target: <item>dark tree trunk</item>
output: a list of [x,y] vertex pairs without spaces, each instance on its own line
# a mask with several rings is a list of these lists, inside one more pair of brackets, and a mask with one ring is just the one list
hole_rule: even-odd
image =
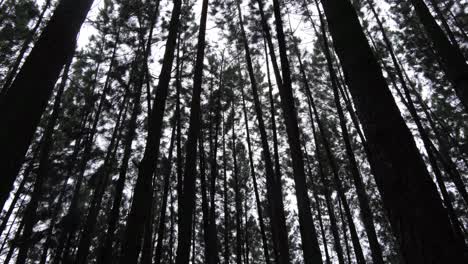
[[[452,223],[453,229],[461,241],[463,241],[463,234],[460,227],[462,226],[459,221],[450,200],[444,181],[442,177],[442,173],[437,162],[436,157],[440,158],[442,164],[445,159],[441,158],[440,154],[433,144],[426,131],[418,114],[411,96],[409,88],[402,72],[402,69],[394,53],[393,49],[384,29],[384,28],[372,3],[369,0],[369,4],[378,24],[380,30],[383,36],[384,42],[387,49],[390,54],[393,63],[401,85],[404,93],[403,95],[394,81],[393,83],[394,87],[403,102],[409,111],[415,123],[426,150],[431,167],[442,195],[444,204],[449,214]],[[449,167],[446,172],[452,179],[461,195],[468,204],[467,200],[468,196],[466,193],[465,187],[457,170],[455,168],[455,174]],[[389,75],[394,75],[389,71],[387,71]]]
[[195,205],[195,181],[196,167],[195,165],[197,152],[196,147],[200,132],[200,126],[201,116],[200,107],[203,73],[203,65],[205,50],[205,43],[206,25],[208,6],[208,0],[203,0],[201,14],[197,48],[197,56],[194,71],[193,92],[190,111],[190,117],[186,147],[186,154],[184,174],[182,200],[181,207],[178,209],[182,211],[180,215],[181,219],[179,221],[178,244],[176,260],[176,264],[184,264],[189,262],[192,222],[192,217]]
[[[101,210],[101,204],[110,176],[109,174],[115,161],[116,154],[119,144],[121,138],[122,124],[125,120],[127,109],[127,102],[128,92],[126,92],[122,101],[119,112],[112,135],[102,167],[102,171],[97,183],[90,205],[83,229],[81,233],[81,236],[76,255],[75,264],[83,264],[87,263],[87,258],[89,254],[91,243],[94,236],[95,229],[99,214]],[[140,97],[141,91],[136,91],[134,101],[138,100],[137,97]],[[122,116],[124,118],[121,122]]]
[[[278,253],[278,264],[285,264],[290,263],[288,236],[286,227],[284,207],[282,197],[281,179],[274,171],[265,128],[262,111],[262,107],[259,99],[257,85],[253,70],[252,62],[244,28],[241,21],[241,28],[242,38],[245,54],[245,58],[249,75],[254,101],[255,110],[259,126],[262,147],[266,173],[267,197],[269,204],[272,229],[274,243],[278,248],[276,249]],[[240,9],[239,7],[239,16],[241,19]]]
[[322,124],[319,118],[318,112],[315,105],[310,89],[302,60],[298,50],[296,47],[296,54],[298,58],[299,66],[307,96],[313,111],[319,130],[323,143],[325,150],[326,155],[332,170],[333,177],[333,181],[339,197],[344,206],[347,219],[349,223],[351,236],[356,257],[357,263],[365,263],[364,255],[360,244],[359,239],[353,220],[346,198],[342,184],[338,174],[339,169],[334,156],[331,149],[330,144],[326,135]]
[[386,83],[379,66],[365,37],[356,14],[351,4],[344,0],[330,0],[323,3],[336,50],[342,65],[367,138],[369,147],[372,154],[369,160],[374,164],[376,181],[381,191],[385,207],[394,231],[400,242],[403,258],[410,263],[444,262],[459,263],[467,262],[464,253],[464,245],[458,242],[451,228],[450,222],[434,184],[431,179],[410,132],[400,114]]
[[[384,264],[382,253],[377,236],[373,220],[372,212],[370,208],[369,201],[365,188],[351,144],[350,137],[346,124],[346,122],[340,100],[337,75],[334,69],[326,31],[325,28],[325,23],[317,1],[316,0],[316,5],[319,12],[321,33],[323,37],[323,51],[325,54],[330,78],[330,82],[332,87],[336,109],[337,109],[342,136],[345,146],[346,153],[349,162],[351,175],[353,179],[357,194],[360,208],[361,217],[369,242],[371,250],[373,263],[378,264]],[[356,257],[358,261],[363,261],[360,257]]]
[[238,171],[236,144],[235,123],[236,118],[234,109],[236,104],[233,101],[232,106],[232,114],[233,118],[232,129],[231,128],[232,134],[232,143],[233,167],[234,191],[235,198],[236,218],[236,264],[242,264],[242,244],[243,242],[241,224],[242,226],[242,209],[240,187]]
[[52,112],[48,119],[44,134],[41,140],[41,149],[39,157],[39,166],[37,175],[35,180],[33,192],[29,202],[23,215],[24,223],[24,227],[21,240],[22,240],[16,261],[17,264],[22,264],[26,262],[27,255],[31,244],[30,240],[33,233],[33,228],[37,220],[37,208],[43,194],[43,183],[47,180],[48,176],[50,162],[49,158],[52,148],[54,130],[59,116],[62,97],[66,84],[72,59],[73,57],[70,58],[66,65],[62,74],[61,82],[56,93],[52,110]]
[[22,164],[26,153],[50,97],[55,84],[64,65],[73,54],[77,34],[94,0],[61,0],[52,17],[40,36],[35,45],[0,104],[0,121],[3,127],[0,131],[0,171],[2,171],[2,179],[0,183],[0,207],[3,207]]
[[[123,141],[124,149],[119,171],[119,176],[115,185],[115,192],[112,205],[112,209],[109,213],[107,231],[103,242],[98,252],[97,263],[108,263],[112,258],[113,245],[115,234],[114,235],[119,218],[120,207],[123,196],[123,190],[125,185],[125,181],[128,168],[128,163],[130,159],[132,151],[132,143],[136,135],[137,119],[141,109],[141,88],[137,91],[134,91],[133,97],[133,105],[130,119],[127,125],[128,129]],[[136,65],[136,61],[132,64],[132,70]],[[133,79],[132,74],[130,74],[132,80]]]
[[279,88],[282,107],[290,151],[291,155],[296,194],[297,198],[300,230],[302,241],[302,247],[305,263],[322,263],[322,259],[315,228],[313,224],[312,214],[310,208],[310,202],[306,188],[306,179],[304,167],[303,153],[301,149],[300,136],[297,117],[297,113],[294,101],[290,69],[285,38],[284,34],[280,8],[280,4],[278,0],[273,0],[273,9],[275,17],[275,22],[280,56],[283,81],[283,86]]
[[[172,164],[173,152],[176,130],[176,123],[178,119],[174,118],[174,125],[172,129],[172,133],[169,147],[168,152],[168,156],[163,165],[164,185],[163,188],[162,203],[160,208],[160,212],[159,223],[157,234],[158,238],[157,239],[154,262],[156,264],[160,264],[162,256],[162,246],[165,233],[166,225],[166,215],[167,203],[170,186],[170,179],[172,168]],[[177,108],[176,112],[174,117],[178,116],[177,115]]]
[[252,178],[256,203],[258,217],[260,228],[260,232],[262,240],[263,250],[264,255],[266,264],[271,264],[268,248],[268,244],[266,236],[265,228],[265,224],[263,218],[263,212],[259,194],[256,175],[254,165],[253,158],[253,154],[251,146],[250,132],[249,129],[247,111],[244,92],[243,87],[241,87],[242,97],[242,102],[244,115],[244,119],[246,132],[246,136],[249,158],[250,171]]
[[410,0],[415,9],[415,11],[434,46],[435,53],[439,56],[446,71],[447,77],[451,81],[456,93],[464,107],[466,112],[468,112],[468,65],[466,62],[463,54],[459,48],[455,43],[451,43],[430,12],[427,6],[423,0]]
[[229,264],[230,255],[229,244],[229,207],[228,203],[229,199],[228,197],[227,176],[227,171],[226,148],[226,141],[225,143],[226,130],[224,120],[224,111],[222,110],[222,135],[223,169],[223,194],[224,216],[224,263]]
[[[73,192],[71,202],[66,215],[68,222],[63,230],[61,237],[59,240],[59,247],[65,246],[63,256],[62,258],[60,253],[57,260],[63,260],[68,259],[69,245],[64,243],[66,240],[71,241],[70,237],[74,237],[81,224],[80,221],[74,221],[75,218],[79,218],[80,214],[79,203],[80,192],[83,184],[85,172],[89,161],[91,157],[92,151],[94,145],[99,121],[106,101],[106,97],[111,87],[110,83],[111,75],[115,59],[117,48],[119,41],[119,34],[117,34],[110,62],[109,68],[107,72],[106,79],[102,91],[100,95],[98,104],[88,137],[85,144],[81,160],[78,165],[78,173],[76,183]],[[95,89],[98,83],[98,79],[100,64],[97,65],[92,90]]]
[[211,254],[210,250],[213,249],[210,247],[209,220],[209,210],[207,194],[207,187],[205,171],[205,157],[204,142],[204,138],[203,131],[200,132],[199,147],[199,161],[200,179],[202,202],[202,212],[203,224],[204,252],[205,262],[208,262]]
[[7,75],[4,82],[3,87],[0,93],[0,102],[2,98],[6,93],[8,89],[13,81],[23,59],[31,43],[34,39],[34,37],[38,32],[44,18],[45,13],[49,8],[52,0],[47,0],[44,4],[43,8],[33,28],[29,33],[22,45],[17,57],[16,58]]
[[[273,143],[273,151],[275,166],[275,171],[278,182],[280,182],[281,178],[281,170],[278,149],[278,139],[276,121],[276,113],[273,95],[273,88],[270,75],[269,63],[268,56],[268,52],[266,47],[266,43],[264,43],[265,54],[265,58],[267,71],[267,76],[268,86],[269,88],[268,93],[270,105],[270,112],[272,125]],[[277,259],[277,256],[274,257]],[[277,246],[273,247],[277,248]],[[275,255],[277,255],[276,252]]]
[[331,194],[329,188],[330,184],[324,170],[323,161],[321,151],[319,146],[319,142],[314,123],[314,117],[312,111],[312,102],[310,97],[308,95],[308,105],[309,115],[311,122],[312,129],[315,146],[315,152],[318,165],[318,170],[319,176],[323,186],[323,194],[324,194],[330,222],[331,229],[334,240],[334,247],[340,264],[344,264],[344,257],[343,250],[341,245],[337,222],[335,212],[332,203]]
[[[169,24],[169,33],[167,38],[165,51],[156,94],[153,104],[152,113],[150,114],[151,120],[149,123],[147,139],[144,154],[139,164],[137,181],[134,190],[133,200],[127,221],[124,239],[122,245],[122,256],[120,260],[121,263],[129,264],[137,262],[139,251],[139,245],[143,237],[143,232],[150,232],[151,226],[146,224],[146,230],[144,230],[144,225],[140,224],[149,221],[150,212],[144,205],[146,201],[152,201],[152,176],[155,170],[159,154],[159,149],[166,99],[168,92],[168,88],[171,77],[171,73],[179,27],[181,4],[181,0],[176,0],[174,4],[171,17]],[[145,53],[144,63],[146,63],[149,55],[149,47]],[[151,41],[151,37],[147,41]]]

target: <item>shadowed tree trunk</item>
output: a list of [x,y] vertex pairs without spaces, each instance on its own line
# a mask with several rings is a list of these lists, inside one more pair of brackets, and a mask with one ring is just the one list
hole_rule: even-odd
[[[174,124],[172,129],[172,133],[169,147],[168,152],[168,158],[164,161],[163,166],[162,172],[164,176],[162,201],[160,209],[159,226],[158,225],[157,236],[158,236],[156,246],[154,262],[156,264],[160,264],[162,255],[162,245],[165,233],[166,225],[166,215],[167,203],[170,186],[170,179],[172,168],[172,161],[174,144],[176,131],[176,126],[177,118],[176,120],[177,113],[175,113],[174,118]],[[175,111],[177,112],[177,107]]]
[[[147,138],[144,153],[139,165],[137,181],[135,186],[133,199],[126,226],[126,229],[122,246],[122,256],[120,260],[121,263],[129,264],[137,262],[139,251],[139,245],[143,237],[143,232],[150,232],[150,226],[146,225],[146,231],[141,223],[150,217],[150,212],[144,205],[146,201],[152,201],[152,176],[155,170],[159,154],[159,148],[165,109],[166,99],[168,92],[168,88],[171,77],[171,73],[179,27],[181,7],[181,0],[176,0],[173,7],[166,44],[161,71],[151,114],[149,115],[151,119],[149,123]],[[148,58],[150,48],[146,48],[144,63],[146,63]],[[148,40],[151,44],[151,35]]]
[[2,171],[2,178],[0,182],[0,207],[2,208],[8,196],[17,175],[41,117],[46,107],[55,84],[64,65],[73,55],[76,37],[93,1],[94,0],[61,0],[48,24],[43,31],[4,97],[0,104],[0,121],[3,127],[0,131],[0,171]]
[[34,39],[34,37],[38,32],[44,18],[46,12],[49,8],[52,0],[47,0],[44,4],[43,8],[33,28],[23,43],[19,52],[12,66],[4,80],[5,80],[3,87],[0,93],[0,102],[2,98],[6,93],[11,84],[12,83],[20,65],[31,43]]
[[430,12],[427,6],[423,0],[410,0],[425,30],[433,44],[435,52],[439,56],[444,67],[448,78],[451,81],[456,93],[464,107],[466,112],[468,112],[468,65],[465,60],[463,54],[456,43],[451,43]]
[[[248,72],[254,100],[254,105],[259,127],[266,173],[267,197],[269,204],[272,229],[274,243],[277,247],[278,259],[278,264],[285,264],[290,263],[288,235],[287,232],[285,220],[285,215],[282,195],[281,180],[273,170],[273,165],[269,148],[261,107],[262,107],[259,98],[257,84],[254,74],[250,52],[247,41],[245,32],[243,26],[242,19],[240,19],[242,43],[244,48]],[[240,12],[239,3],[237,2],[239,14],[239,18],[243,18]]]
[[429,175],[410,132],[400,114],[386,83],[379,66],[365,37],[356,14],[351,4],[345,0],[328,0],[323,3],[334,45],[346,76],[353,99],[356,104],[358,114],[362,122],[367,141],[372,154],[370,160],[375,166],[375,177],[383,198],[384,206],[387,211],[393,229],[401,245],[402,256],[408,263],[444,262],[459,263],[467,262],[464,253],[464,245],[458,242],[455,235],[452,231],[449,219],[438,194],[436,188]]
[[271,263],[268,249],[268,245],[266,236],[265,225],[263,218],[263,212],[258,189],[256,175],[254,165],[252,148],[251,147],[251,141],[248,120],[247,111],[243,86],[241,86],[242,98],[242,102],[244,118],[246,134],[246,138],[248,150],[249,158],[250,171],[252,179],[253,184],[257,210],[259,224],[260,226],[260,232],[262,241],[263,251],[265,259],[265,264],[269,264]]
[[48,119],[44,134],[41,140],[41,149],[39,157],[39,166],[37,175],[35,180],[33,192],[29,202],[23,215],[24,223],[24,227],[21,239],[22,243],[20,247],[16,261],[17,264],[22,264],[26,262],[28,252],[32,242],[30,240],[33,233],[33,228],[37,220],[37,208],[43,194],[43,186],[48,177],[50,162],[49,158],[52,148],[53,135],[60,112],[62,96],[65,88],[73,56],[70,58],[66,65],[62,74],[61,82],[56,93],[52,110],[52,112]]
[[291,155],[296,194],[297,198],[300,229],[302,241],[301,245],[303,252],[305,264],[314,263],[322,263],[321,253],[318,244],[317,236],[313,220],[310,208],[310,201],[307,193],[305,175],[303,155],[301,148],[300,137],[296,108],[294,104],[294,100],[289,61],[287,51],[285,36],[283,30],[283,25],[280,8],[280,4],[278,0],[273,0],[273,8],[275,20],[276,30],[280,56],[283,84],[279,89],[281,100],[281,105],[283,112],[289,146]]
[[[126,177],[128,169],[128,163],[130,159],[132,151],[132,143],[136,135],[137,120],[141,110],[141,92],[135,91],[134,90],[132,111],[131,116],[127,125],[127,131],[123,140],[124,149],[119,170],[119,176],[115,184],[115,192],[112,204],[112,208],[109,214],[107,226],[107,231],[103,242],[97,254],[97,263],[107,263],[112,260],[113,245],[115,234],[115,232],[119,218],[120,207],[122,200]],[[136,60],[132,66],[132,71],[135,66],[136,68]],[[129,78],[133,79],[132,72]]]
[[196,147],[200,132],[200,122],[201,118],[200,107],[203,73],[203,65],[205,50],[205,43],[206,25],[208,6],[208,0],[203,0],[200,21],[197,49],[197,54],[194,71],[193,92],[190,110],[190,117],[186,147],[186,154],[184,174],[182,200],[181,206],[178,210],[182,211],[179,221],[178,243],[176,259],[176,264],[185,264],[189,262],[192,222],[192,217],[195,205],[195,183],[196,167],[195,165],[197,152]]

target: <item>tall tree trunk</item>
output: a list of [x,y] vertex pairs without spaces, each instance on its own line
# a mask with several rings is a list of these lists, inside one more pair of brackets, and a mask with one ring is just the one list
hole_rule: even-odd
[[215,215],[216,207],[215,201],[216,187],[216,182],[218,175],[217,161],[218,139],[218,135],[220,122],[221,100],[221,92],[223,88],[223,77],[224,57],[223,53],[221,64],[220,75],[220,82],[218,90],[218,96],[216,100],[216,106],[211,106],[214,107],[216,112],[214,114],[215,116],[213,121],[215,122],[214,139],[212,146],[211,152],[210,169],[211,167],[210,184],[210,227],[209,225],[210,230],[209,235],[210,233],[210,243],[211,251],[208,263],[214,264],[219,262],[218,257],[218,251],[216,223],[216,213]]
[[[281,179],[274,171],[265,128],[262,111],[262,107],[259,99],[258,92],[257,83],[254,75],[251,57],[242,20],[240,20],[242,38],[245,54],[245,58],[249,75],[254,101],[255,110],[259,126],[264,162],[265,162],[267,193],[267,199],[269,203],[273,238],[277,246],[278,258],[278,264],[285,264],[290,263],[288,236],[286,227],[284,207],[282,197]],[[239,7],[239,18],[242,18]]]
[[[341,104],[338,86],[338,80],[333,64],[326,31],[325,28],[325,23],[317,1],[315,1],[317,8],[319,11],[321,33],[323,37],[323,51],[325,55],[330,78],[330,82],[332,87],[335,104],[338,114],[341,131],[343,140],[350,167],[351,176],[352,176],[358,198],[361,216],[368,239],[372,255],[372,259],[375,264],[382,264],[384,263],[381,249],[377,237],[373,219],[372,212],[370,208],[369,201],[365,188],[364,183],[359,170],[354,152],[353,151],[350,140],[350,136],[346,125],[346,121]],[[364,261],[358,257],[357,257],[358,261]]]
[[[74,219],[80,215],[79,208],[79,200],[81,188],[83,184],[85,172],[89,161],[91,157],[92,151],[95,141],[98,125],[106,100],[107,95],[111,87],[111,75],[115,61],[116,53],[119,41],[119,33],[117,33],[111,57],[110,62],[105,81],[102,91],[99,97],[98,105],[93,120],[87,140],[85,144],[81,160],[78,165],[78,173],[76,183],[73,192],[71,202],[65,217],[67,218],[69,222],[64,228],[59,241],[59,245],[62,246],[67,239],[67,237],[74,237],[81,224],[79,221],[74,221]],[[94,90],[98,83],[99,67],[101,66],[98,64],[93,82],[93,86],[92,90]],[[62,260],[63,259],[68,259],[67,253],[69,250],[66,245]],[[61,255],[58,255],[60,260]]]
[[423,0],[410,0],[415,9],[415,11],[419,18],[425,30],[433,44],[436,53],[440,58],[445,69],[448,79],[451,81],[456,93],[464,107],[466,112],[468,112],[468,64],[467,64],[463,54],[459,48],[455,43],[451,43],[430,12],[427,6]]
[[310,208],[310,201],[307,193],[305,175],[303,155],[301,148],[300,137],[296,108],[294,104],[294,100],[289,62],[287,52],[286,42],[283,30],[283,25],[280,8],[280,4],[278,0],[273,0],[273,8],[275,19],[276,30],[280,56],[282,74],[283,78],[283,85],[279,90],[280,92],[281,102],[291,155],[296,195],[297,196],[300,230],[302,241],[302,247],[305,263],[322,263],[322,258],[318,243],[316,231],[313,222],[312,214]]
[[232,132],[232,144],[233,166],[234,192],[235,205],[236,211],[236,264],[242,264],[242,240],[243,242],[241,224],[242,226],[242,210],[240,188],[237,159],[236,142],[235,124],[236,118],[234,108],[236,103],[232,102],[232,112],[233,120],[231,132]]
[[[312,192],[314,197],[316,210],[317,212],[319,223],[322,239],[322,241],[325,253],[325,259],[327,264],[330,264],[330,256],[328,250],[327,240],[325,230],[323,223],[321,207],[320,201],[317,192],[317,181],[313,179],[312,169],[311,166],[311,162],[309,159],[309,155],[306,147],[305,142],[303,142],[303,146],[304,150],[306,163],[307,167],[308,176],[309,176],[312,187]],[[314,203],[312,203],[312,206],[314,206]]]
[[[152,201],[152,176],[155,170],[159,154],[159,148],[162,129],[164,112],[169,83],[171,78],[171,73],[179,26],[181,6],[181,0],[175,0],[169,25],[169,33],[167,38],[165,51],[156,94],[153,104],[152,113],[150,114],[151,120],[149,124],[146,144],[144,153],[139,165],[137,181],[135,186],[133,200],[127,221],[124,239],[122,246],[122,256],[120,260],[121,263],[129,264],[137,262],[139,252],[138,248],[143,236],[143,231],[150,232],[148,224],[145,231],[141,223],[148,220],[150,211],[144,206],[145,201]],[[144,63],[148,58],[149,48],[146,49]],[[152,41],[150,36],[148,41]]]
[[[436,177],[441,178],[440,170],[436,160],[436,157],[440,159],[442,164],[446,165],[446,172],[451,178],[466,204],[468,204],[468,195],[462,179],[455,166],[451,166],[445,162],[447,158],[442,157],[431,141],[428,134],[424,128],[413,102],[408,85],[406,81],[400,64],[393,50],[392,46],[381,21],[376,11],[372,2],[368,0],[369,5],[373,14],[375,17],[380,30],[382,34],[385,45],[391,57],[393,64],[401,85],[403,89],[404,95],[403,95],[394,81],[393,85],[410,113],[416,125],[429,157],[429,161]],[[453,208],[451,204],[447,206],[446,206],[452,216],[453,215],[450,208]],[[448,199],[448,197],[443,196],[445,204]],[[452,217],[452,222],[458,222],[456,216],[454,220]],[[388,75],[393,75],[388,69]],[[445,188],[445,186],[440,186],[440,188]],[[444,181],[437,180],[437,182],[442,182]]]
[[24,223],[24,227],[22,235],[22,243],[20,247],[16,261],[17,264],[22,264],[26,262],[27,255],[31,244],[30,240],[33,233],[33,228],[37,220],[37,208],[43,193],[43,185],[48,177],[50,162],[49,158],[52,148],[54,130],[59,116],[62,97],[66,84],[69,73],[70,66],[73,58],[71,56],[66,65],[62,74],[61,82],[56,93],[52,110],[52,112],[48,119],[44,134],[41,140],[41,152],[39,158],[39,169],[35,180],[33,192],[29,202],[23,215]]
[[[172,168],[172,164],[173,152],[176,130],[176,126],[177,118],[176,120],[177,113],[175,113],[174,118],[174,124],[172,130],[171,138],[169,147],[168,152],[168,156],[163,164],[162,172],[164,176],[164,182],[162,199],[162,203],[160,208],[159,227],[158,225],[157,236],[158,236],[156,246],[154,262],[156,264],[160,264],[162,256],[162,246],[165,233],[166,225],[166,214],[168,195],[169,195],[170,179]],[[177,108],[175,111],[177,112]]]
[[208,6],[208,0],[203,0],[200,21],[197,49],[197,55],[194,70],[193,92],[190,111],[190,117],[186,147],[186,154],[184,174],[182,200],[181,207],[178,209],[183,211],[180,215],[178,238],[178,244],[176,260],[176,264],[184,264],[189,262],[192,222],[192,217],[195,205],[195,180],[196,168],[195,164],[197,151],[196,148],[200,132],[200,123],[201,119],[200,106],[202,85],[205,48],[205,43],[206,25]]
[[338,198],[339,210],[340,218],[342,226],[342,231],[345,245],[347,258],[348,259],[348,263],[352,263],[351,261],[351,257],[349,245],[348,240],[347,230],[346,226],[347,224],[344,218],[343,214],[342,205],[341,207],[341,202]]
[[[108,263],[112,258],[112,249],[115,235],[115,231],[118,222],[121,203],[123,196],[123,192],[128,166],[132,151],[132,143],[136,135],[137,122],[138,116],[141,111],[141,90],[139,87],[134,87],[139,89],[135,90],[133,96],[133,103],[131,116],[127,125],[128,129],[123,140],[124,149],[119,170],[119,176],[115,185],[115,192],[112,204],[112,208],[108,215],[107,231],[103,242],[97,253],[97,263]],[[136,67],[136,61],[132,64],[132,72],[130,75],[131,82],[134,73],[133,68]]]
[[205,262],[208,262],[210,257],[211,251],[210,243],[209,238],[210,240],[209,217],[209,210],[207,194],[207,187],[205,171],[205,157],[204,142],[204,138],[203,131],[200,132],[199,147],[199,161],[200,179],[202,202],[202,212],[203,224],[204,252]]
[[[268,88],[269,86],[268,93],[270,105],[270,112],[272,125],[273,143],[273,153],[275,165],[275,171],[278,182],[280,182],[281,178],[281,170],[278,149],[278,139],[276,121],[276,113],[273,95],[273,88],[271,80],[270,73],[268,55],[268,51],[266,47],[266,42],[264,39],[265,60],[266,62],[267,74]],[[273,247],[277,248],[277,246]]]
[[320,120],[310,89],[302,60],[298,50],[296,47],[296,54],[298,58],[299,66],[308,99],[313,110],[313,113],[315,117],[323,143],[325,150],[326,155],[332,170],[333,180],[339,198],[343,204],[345,209],[346,216],[350,226],[350,231],[357,262],[360,263],[365,263],[364,255],[360,244],[359,239],[353,220],[346,198],[342,184],[338,174],[339,170],[334,156],[332,152],[328,138],[325,133],[323,125]]
[[[122,124],[125,120],[127,108],[127,102],[128,92],[126,92],[122,101],[119,112],[112,135],[102,167],[102,172],[97,181],[96,187],[93,195],[83,229],[81,233],[81,237],[79,243],[75,263],[78,264],[82,264],[87,263],[87,258],[89,254],[91,244],[94,234],[98,216],[101,210],[101,204],[110,176],[110,171],[115,161],[116,154],[119,144],[121,138]],[[141,91],[136,91],[134,101],[139,100],[136,98],[141,96]],[[124,118],[121,122],[122,116]]]
[[322,2],[324,7],[334,44],[347,78],[349,86],[361,120],[372,155],[370,159],[375,167],[375,176],[377,184],[382,192],[384,204],[394,231],[400,242],[403,256],[408,263],[442,262],[463,263],[467,258],[463,256],[464,246],[458,242],[455,235],[452,231],[449,219],[410,132],[400,114],[386,83],[379,66],[365,37],[356,14],[351,4],[344,0],[330,0]]
[[222,138],[223,172],[223,194],[224,216],[224,263],[229,264],[230,255],[229,244],[229,207],[228,203],[229,199],[228,198],[227,175],[227,171],[226,148],[226,141],[225,143],[226,130],[224,120],[224,112],[221,108],[222,114]]
[[243,86],[241,86],[242,98],[242,103],[243,109],[247,143],[249,159],[250,171],[252,179],[253,184],[256,203],[258,218],[259,223],[260,227],[260,232],[262,240],[263,251],[265,259],[265,264],[271,264],[268,248],[268,246],[265,229],[265,224],[263,218],[263,212],[259,194],[256,175],[254,166],[253,157],[253,151],[252,153],[250,134],[248,120],[247,111],[244,92]]
[[52,0],[46,0],[42,10],[38,17],[36,22],[33,28],[28,35],[24,41],[18,54],[6,77],[4,78],[5,82],[4,82],[2,90],[0,92],[0,102],[6,93],[11,84],[12,83],[24,57],[31,43],[34,39],[34,37],[38,32],[44,18],[46,12],[49,8]]
[[55,84],[64,65],[73,54],[77,34],[94,0],[61,0],[54,13],[16,77],[0,104],[0,121],[3,127],[0,131],[0,171],[2,171],[2,179],[0,183],[0,207],[2,208],[9,195],[13,184],[20,169],[29,146],[42,115],[45,110]]
[[332,203],[331,195],[329,187],[330,185],[328,178],[325,174],[325,169],[319,144],[318,136],[316,132],[314,121],[314,117],[312,111],[312,102],[310,97],[307,97],[308,103],[309,117],[310,117],[313,135],[315,146],[315,150],[316,158],[318,165],[318,170],[319,176],[323,186],[323,193],[325,197],[326,204],[330,221],[330,224],[334,241],[334,247],[340,264],[344,264],[344,257],[343,250],[341,245],[337,222],[335,212]]

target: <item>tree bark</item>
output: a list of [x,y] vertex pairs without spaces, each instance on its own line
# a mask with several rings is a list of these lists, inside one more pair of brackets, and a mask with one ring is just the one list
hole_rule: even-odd
[[196,170],[195,166],[196,156],[196,147],[200,132],[200,122],[201,118],[200,107],[203,73],[203,65],[205,50],[205,43],[206,25],[208,6],[208,0],[203,0],[201,14],[197,48],[197,56],[194,71],[193,92],[190,111],[190,117],[187,141],[186,146],[186,156],[184,174],[183,185],[182,202],[179,210],[182,210],[180,222],[179,220],[178,244],[176,260],[176,264],[184,264],[189,262],[192,222],[192,217],[195,205],[195,178]]
[[[245,55],[254,101],[255,110],[259,126],[264,162],[265,162],[267,193],[267,199],[269,203],[273,238],[275,240],[274,244],[277,245],[278,259],[278,264],[285,264],[290,263],[288,236],[286,226],[281,184],[281,180],[274,171],[265,128],[262,111],[262,107],[259,98],[257,84],[253,70],[252,62],[245,32],[241,21],[240,26],[241,24],[242,43],[244,47]],[[239,15],[240,19],[243,16]]]
[[407,262],[412,263],[442,262],[463,263],[467,258],[463,256],[464,246],[457,242],[456,237],[452,231],[449,219],[434,185],[429,175],[410,132],[400,114],[386,83],[379,66],[365,37],[356,14],[351,4],[344,0],[328,0],[323,3],[334,45],[348,81],[349,87],[365,132],[372,155],[370,159],[375,166],[375,175],[376,181],[382,193],[384,205],[387,211],[393,229],[400,242],[403,256]]
[[[138,258],[138,251],[139,245],[143,237],[143,232],[152,232],[147,229],[152,227],[146,224],[146,231],[141,223],[148,220],[150,212],[144,205],[145,201],[152,201],[152,176],[155,170],[159,154],[159,149],[165,105],[168,92],[168,88],[171,77],[171,73],[179,27],[181,7],[181,0],[175,0],[169,25],[169,33],[167,38],[165,51],[156,94],[153,104],[152,113],[150,114],[151,120],[149,123],[147,139],[144,153],[139,165],[137,181],[135,186],[133,199],[126,226],[126,229],[122,246],[122,256],[119,262],[127,264],[136,263]],[[146,63],[149,53],[149,48],[146,49],[144,61]],[[152,41],[150,36],[148,41]]]
[[64,65],[73,54],[77,34],[94,0],[61,0],[52,17],[37,41],[9,89],[0,103],[0,121],[3,127],[0,131],[0,171],[2,171],[2,179],[0,183],[0,207],[2,207],[7,199],[39,122],[48,102],[55,84]]
[[62,97],[66,84],[67,79],[69,75],[69,71],[72,60],[71,56],[66,65],[62,74],[61,82],[56,93],[52,110],[52,112],[48,119],[44,134],[41,140],[41,152],[39,156],[39,166],[37,175],[35,180],[33,192],[29,202],[23,215],[24,223],[24,227],[21,240],[22,240],[16,261],[17,264],[22,264],[26,262],[28,252],[32,242],[30,240],[33,233],[33,228],[37,220],[37,208],[43,193],[43,183],[47,180],[50,163],[49,156],[52,149],[54,131],[59,115]]
[[290,149],[298,208],[299,219],[302,242],[301,246],[303,251],[305,263],[322,263],[322,258],[318,243],[316,231],[313,222],[312,214],[310,208],[310,201],[307,193],[305,175],[303,155],[302,154],[296,108],[294,104],[294,100],[289,62],[287,52],[286,42],[283,30],[283,24],[281,16],[280,5],[279,0],[273,0],[273,8],[275,19],[276,30],[280,56],[283,81],[283,85],[280,89],[281,105],[283,112],[287,135]]
[[468,112],[468,64],[467,64],[463,54],[459,48],[455,43],[451,43],[430,12],[423,0],[410,0],[415,9],[415,11],[419,18],[426,32],[433,43],[435,52],[439,56],[446,71],[447,77],[451,81],[456,93],[465,109],[465,112]]

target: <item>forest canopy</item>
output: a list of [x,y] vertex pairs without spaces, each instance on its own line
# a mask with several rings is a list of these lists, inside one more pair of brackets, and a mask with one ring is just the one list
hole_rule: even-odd
[[465,0],[51,0],[0,0],[0,259],[1,263],[195,264],[392,263],[468,263],[468,6]]

